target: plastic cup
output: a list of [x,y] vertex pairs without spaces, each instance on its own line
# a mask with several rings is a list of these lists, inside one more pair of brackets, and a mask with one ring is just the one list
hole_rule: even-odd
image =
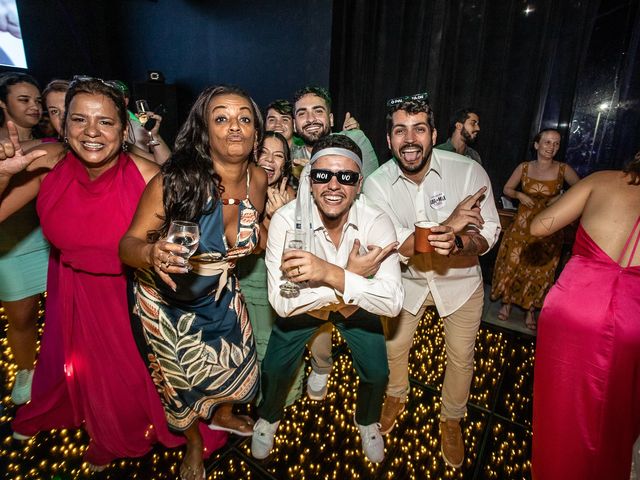
[[438,223],[426,221],[422,221],[414,223],[415,231],[414,250],[418,253],[427,253],[434,252],[435,248],[429,243],[428,236],[432,233],[431,228],[439,225]]

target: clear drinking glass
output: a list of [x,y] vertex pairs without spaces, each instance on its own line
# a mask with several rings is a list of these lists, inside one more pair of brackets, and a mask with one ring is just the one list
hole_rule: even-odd
[[142,126],[149,132],[149,137],[150,139],[146,146],[156,146],[160,144],[153,136],[150,131],[155,124],[155,119],[151,119],[148,113],[150,111],[147,100],[136,100],[136,107],[137,113],[136,115]]
[[[292,250],[306,250],[308,243],[307,244],[308,236],[308,232],[300,229],[293,229],[286,231],[283,253]],[[300,284],[287,279],[280,287],[281,295],[286,298],[296,298],[300,293]]]
[[[184,246],[189,249],[188,252],[180,255],[187,260],[194,254],[198,247],[200,236],[199,227],[197,223],[185,221],[177,221],[175,220],[171,222],[167,235],[167,241]],[[187,267],[190,271],[191,266],[187,263]]]

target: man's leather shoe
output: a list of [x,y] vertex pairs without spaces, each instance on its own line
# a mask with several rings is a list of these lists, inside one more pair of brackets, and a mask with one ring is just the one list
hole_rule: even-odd
[[401,398],[387,395],[383,405],[380,420],[380,433],[384,435],[388,434],[394,427],[398,415],[404,411],[405,405]]
[[463,442],[459,419],[447,419],[440,422],[441,446],[441,450],[443,458],[448,465],[454,468],[458,468],[464,463],[464,442]]

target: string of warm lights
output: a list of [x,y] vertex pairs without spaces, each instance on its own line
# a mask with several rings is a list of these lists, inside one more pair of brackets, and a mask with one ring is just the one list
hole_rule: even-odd
[[[461,469],[448,468],[441,459],[439,433],[440,390],[444,376],[445,360],[442,323],[432,310],[428,310],[418,329],[410,357],[410,374],[413,380],[406,410],[400,416],[397,426],[385,439],[385,461],[379,465],[368,462],[362,454],[358,431],[353,421],[356,401],[357,376],[344,343],[336,332],[334,340],[338,353],[329,381],[329,391],[325,401],[315,402],[304,397],[287,410],[277,434],[273,454],[263,462],[254,461],[250,455],[249,441],[232,439],[231,447],[215,453],[209,462],[208,479],[264,479],[267,471],[274,479],[310,479],[462,479],[471,477],[478,463],[482,461],[479,478],[492,479],[529,478],[530,433],[516,424],[530,426],[532,372],[534,345],[532,340],[519,339],[492,329],[481,328],[476,346],[475,369],[470,401],[479,408],[471,407],[462,425],[465,439],[466,459]],[[5,379],[0,407],[0,471],[13,480],[51,479],[60,480],[91,478],[158,480],[176,480],[183,453],[182,449],[169,450],[159,447],[143,458],[117,461],[100,474],[92,474],[81,459],[89,441],[82,429],[42,432],[25,443],[12,440],[9,424],[16,412],[8,395],[16,372],[4,334],[0,341],[0,367]],[[486,436],[485,454],[478,460],[480,446]],[[254,414],[252,407],[245,407],[247,413]],[[487,413],[495,408],[497,417]]]

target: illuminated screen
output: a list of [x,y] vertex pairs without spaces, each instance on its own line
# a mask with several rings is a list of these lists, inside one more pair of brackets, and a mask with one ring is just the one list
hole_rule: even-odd
[[24,46],[23,44],[16,0],[0,0],[0,65],[11,66],[22,68],[27,68]]

